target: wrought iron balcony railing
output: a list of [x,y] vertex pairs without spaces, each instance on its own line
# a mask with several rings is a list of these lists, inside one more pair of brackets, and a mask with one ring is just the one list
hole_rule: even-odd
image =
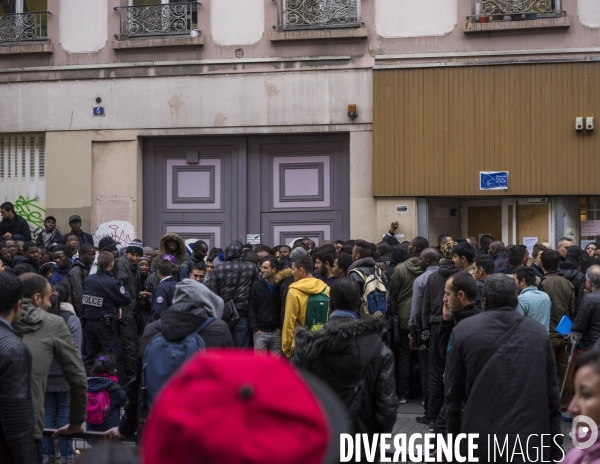
[[360,4],[360,0],[283,0],[283,28],[287,30],[292,29],[307,29],[330,28],[357,27],[361,25]]
[[47,18],[50,13],[49,11],[37,11],[39,12],[16,13],[0,15],[0,43],[29,41],[40,40],[47,40]]
[[511,20],[532,19],[555,17],[561,16],[563,12],[560,7],[560,0],[473,0],[473,6],[474,14],[470,17],[475,21],[482,17],[492,17],[497,20],[503,20],[505,16],[510,16]]
[[197,1],[192,2],[186,2],[140,6],[114,7],[114,10],[119,12],[121,17],[121,27],[120,32],[122,37],[135,37],[169,35],[177,35],[188,34],[197,27]]

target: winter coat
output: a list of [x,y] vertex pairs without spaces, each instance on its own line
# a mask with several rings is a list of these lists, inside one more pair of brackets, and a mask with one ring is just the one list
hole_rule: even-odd
[[180,266],[177,278],[177,281],[181,281],[186,278],[189,278],[193,266],[204,261],[202,260],[198,260],[191,256],[187,256],[186,258]]
[[[394,355],[381,339],[387,331],[387,323],[383,318],[360,319],[346,317],[328,321],[319,331],[310,331],[303,327],[297,328],[295,336],[296,344],[293,357],[295,365],[310,371],[328,384],[339,396],[348,409],[356,433],[391,433],[397,417],[398,400],[396,394],[394,370]],[[352,402],[356,397],[360,402],[359,407]],[[362,386],[362,397],[355,392]]]
[[564,338],[555,330],[563,316],[571,317],[575,309],[575,294],[573,285],[566,279],[560,276],[556,272],[546,273],[541,282],[541,286],[550,298],[552,304],[551,308],[550,327],[550,338]]
[[15,275],[20,275],[26,273],[39,273],[39,268],[38,264],[25,257],[26,256],[16,255],[11,261],[10,265]]
[[78,236],[79,241],[79,245],[81,245],[85,243],[90,243],[88,244],[94,245],[94,240],[91,234],[86,233],[80,230],[78,234],[76,234],[71,230],[69,233],[62,236],[60,242],[62,244],[66,244],[68,236],[74,234]]
[[390,285],[392,295],[396,303],[399,321],[401,329],[409,330],[409,320],[411,311],[411,307],[413,295],[413,284],[417,277],[423,273],[419,266],[419,259],[420,254],[416,253],[411,255],[409,259],[396,266]]
[[241,318],[247,318],[250,289],[253,283],[260,279],[257,266],[252,263],[241,260],[242,252],[241,245],[235,242],[226,247],[225,252],[225,262],[216,266],[208,283],[208,288],[227,302],[232,299]]
[[50,314],[36,306],[32,300],[25,298],[23,302],[23,310],[19,320],[14,326],[15,332],[23,336],[23,340],[31,352],[33,361],[32,366],[31,386],[35,417],[35,438],[41,440],[44,426],[44,405],[46,388],[49,369],[53,358],[57,360],[69,385],[69,408],[68,419],[71,424],[82,424],[86,420],[87,397],[87,377],[81,357],[73,343],[73,339],[66,324],[60,316]]
[[494,269],[495,267],[494,273],[504,273],[508,270],[510,266],[508,262],[507,261],[507,257],[505,253],[504,252],[500,252],[493,256],[494,264]]
[[250,328],[253,333],[257,331],[272,332],[282,328],[281,312],[275,296],[276,289],[270,290],[263,278],[255,282],[251,287],[250,294],[248,312],[248,320]]
[[278,272],[275,277],[275,286],[274,293],[276,301],[276,305],[280,308],[280,320],[283,322],[285,318],[285,306],[290,285],[294,282],[294,277],[292,276],[292,272],[291,268],[287,268],[283,270]]
[[[76,348],[80,354],[81,350],[83,337],[81,322],[75,311],[74,306],[66,302],[60,304],[60,315],[66,323]],[[46,387],[46,392],[64,392],[68,391],[68,384],[56,359],[53,359],[48,373],[48,379]]]
[[132,265],[124,253],[119,259],[115,267],[114,276],[121,284],[129,294],[132,299],[130,304],[122,308],[124,313],[128,310],[132,310],[135,306],[138,297],[137,284],[137,265]]
[[86,431],[105,431],[113,427],[119,426],[120,422],[120,408],[126,404],[127,398],[125,390],[123,388],[115,389],[119,385],[116,377],[105,375],[89,377],[88,380],[88,392],[99,392],[111,388],[112,391],[107,392],[110,399],[110,408],[107,420],[102,424],[96,425],[88,423],[86,425]]
[[161,314],[165,311],[169,309],[173,302],[173,297],[177,283],[173,277],[169,276],[161,281],[154,292],[152,306],[152,314],[153,312],[152,320],[156,320],[160,318]]
[[476,281],[477,287],[477,299],[476,299],[478,306],[482,307],[483,303],[483,291],[485,284],[489,279],[489,277],[482,277]]
[[541,280],[544,276],[544,273],[540,266],[536,263],[534,261],[531,265],[531,267],[534,271],[537,277],[539,277]]
[[430,266],[414,280],[413,285],[412,301],[411,302],[409,322],[409,327],[414,327],[420,330],[422,321],[422,304],[424,288],[430,275],[439,269],[439,265],[435,264]]
[[69,267],[63,268],[57,267],[59,268],[55,268],[54,272],[50,278],[49,281],[51,286],[53,287],[64,280],[67,276],[68,275],[70,270],[70,265]]
[[600,288],[595,291],[587,294],[582,299],[581,305],[573,324],[571,332],[583,333],[583,349],[586,350],[592,347],[600,338]]
[[19,336],[4,322],[0,322],[0,462],[8,464],[37,463],[37,456],[34,441],[34,411],[32,398],[31,377],[32,355]]
[[77,259],[71,268],[68,277],[71,290],[71,300],[76,312],[79,317],[83,316],[83,285],[90,272],[90,266],[87,266],[84,262],[79,259]]
[[461,269],[456,267],[451,259],[447,259],[440,262],[440,267],[437,272],[432,273],[427,281],[423,294],[422,313],[422,328],[428,328],[433,323],[440,323],[443,318],[443,300],[445,284],[449,277],[461,271]]
[[286,302],[282,334],[282,351],[287,357],[291,357],[294,346],[294,334],[296,327],[304,326],[306,318],[306,313],[308,300],[311,295],[319,294],[324,292],[329,296],[329,288],[323,281],[310,277],[294,282],[289,287]]
[[[185,242],[180,236],[174,233],[166,233],[159,241],[159,245],[158,247],[160,252],[159,255],[154,258],[151,264],[151,270],[154,271],[158,267],[164,254],[171,254],[175,256],[176,260],[176,265],[181,265],[188,256],[186,251],[186,247]],[[178,244],[175,252],[171,252],[167,250],[165,245],[168,240],[174,241]]]
[[[508,449],[513,450],[517,433],[522,443],[528,442],[528,449],[540,448],[540,434],[561,434],[559,389],[553,348],[547,333],[540,323],[517,313],[513,307],[501,306],[488,308],[483,312],[463,320],[453,329],[451,344],[448,350],[444,378],[447,426],[446,431],[455,437],[460,433],[479,433],[477,455],[480,461],[487,461],[487,436],[495,434],[501,444],[504,438],[508,434]],[[484,366],[479,366],[489,349],[502,334],[506,333],[518,318],[521,323],[503,345],[498,349]],[[562,457],[551,438],[546,440],[546,445],[552,445],[553,457]]]
[[36,245],[39,247],[43,247],[47,249],[54,243],[60,243],[61,237],[60,232],[55,228],[51,233],[47,233],[45,230],[39,233],[36,238]]
[[583,289],[585,286],[586,278],[584,273],[580,271],[578,266],[568,261],[566,261],[559,264],[559,268],[557,270],[557,274],[569,280],[573,286],[575,291],[575,311],[574,316],[577,313],[583,296]]
[[[220,319],[219,310],[210,300],[207,304],[205,299],[196,297],[192,303],[189,298],[184,302],[177,302],[177,293],[173,306],[161,316],[161,320],[147,325],[142,336],[136,362],[136,376],[127,386],[127,401],[119,428],[119,432],[125,436],[132,436],[137,431],[141,421],[145,419],[146,411],[139,411],[140,385],[143,355],[148,343],[158,334],[162,332],[167,340],[172,341],[181,340],[195,330],[209,317],[216,317],[216,319],[199,332],[208,348],[222,348],[233,347],[233,340],[227,324]],[[222,316],[223,305],[221,300],[220,312]],[[189,278],[183,282],[191,282]]]
[[31,241],[31,230],[29,225],[27,221],[22,217],[16,214],[15,213],[13,219],[10,221],[3,219],[0,223],[0,239],[8,232],[12,234],[12,236],[17,235],[22,235],[25,241]]

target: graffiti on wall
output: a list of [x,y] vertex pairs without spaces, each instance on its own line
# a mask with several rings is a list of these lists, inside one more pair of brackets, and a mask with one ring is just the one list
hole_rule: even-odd
[[116,220],[103,223],[98,227],[94,233],[94,242],[97,247],[99,240],[105,237],[112,237],[116,242],[120,242],[121,246],[128,246],[130,242],[134,240],[135,236],[135,230],[133,225],[125,221]]
[[15,213],[24,218],[28,222],[33,240],[37,237],[37,235],[43,231],[43,225],[45,217],[45,210],[44,205],[41,204],[37,197],[30,199],[20,196],[14,203]]

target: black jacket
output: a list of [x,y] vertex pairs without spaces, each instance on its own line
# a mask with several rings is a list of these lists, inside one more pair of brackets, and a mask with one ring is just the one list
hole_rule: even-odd
[[583,290],[586,280],[585,274],[579,270],[578,266],[568,261],[565,261],[560,263],[557,270],[557,274],[569,280],[573,286],[575,291],[575,315],[579,309],[583,295]]
[[541,280],[544,276],[544,273],[540,266],[536,263],[534,263],[536,262],[532,263],[531,267],[534,271],[537,277],[539,277]]
[[257,266],[250,262],[241,261],[241,247],[232,247],[235,243],[227,247],[225,251],[226,261],[216,266],[208,283],[208,288],[223,299],[226,303],[232,299],[241,318],[248,318],[248,304],[250,289],[253,283],[259,280],[259,272]]
[[[86,243],[88,243],[94,245],[94,241],[92,235],[91,235],[80,230],[78,234],[74,234],[78,236],[79,240],[79,245]],[[63,235],[60,240],[61,245],[62,244],[66,244],[68,236],[73,234],[75,233],[71,230],[68,234]]]
[[[358,284],[361,296],[362,296],[364,290],[364,286],[366,279],[370,276],[375,274],[376,270],[375,262],[373,258],[367,257],[354,262],[348,269],[348,277],[353,280]],[[386,275],[382,273],[382,278],[385,285],[387,288],[389,286],[389,282]],[[365,276],[364,280],[361,275],[356,272],[350,272],[354,270],[358,271]]]
[[119,314],[119,309],[131,304],[131,297],[119,281],[115,280],[106,270],[99,269],[97,273],[89,276],[85,279],[83,287],[83,305],[85,317],[89,319],[99,319],[106,314]]
[[[119,428],[120,433],[126,436],[133,436],[138,428],[138,418],[144,419],[145,411],[138,411],[143,356],[147,345],[156,335],[162,332],[167,340],[174,341],[181,340],[199,327],[210,315],[205,309],[199,310],[198,314],[176,309],[186,304],[176,304],[163,314],[160,321],[154,322],[147,325],[142,336],[136,362],[136,376],[127,386],[126,390],[128,400],[126,404]],[[222,347],[233,347],[233,340],[227,324],[220,319],[216,319],[199,332],[203,339],[207,348]]]
[[592,347],[596,341],[600,340],[600,289],[583,296],[579,310],[573,324],[571,331],[574,332],[578,332],[583,334],[583,348],[586,350]]
[[79,259],[77,259],[71,268],[67,277],[71,290],[71,301],[76,313],[79,317],[83,316],[83,285],[90,272],[90,266],[87,266],[84,262]]
[[273,332],[277,329],[282,329],[282,322],[280,308],[277,304],[277,300],[275,294],[276,290],[271,291],[264,280],[262,279],[255,282],[251,287],[248,310],[248,320],[250,328],[253,333],[257,331]]
[[0,223],[0,239],[4,240],[3,237],[9,231],[13,236],[18,234],[23,236],[25,241],[31,241],[31,231],[29,225],[26,220],[22,217],[16,214],[14,214],[13,220],[9,221],[3,219]]
[[454,263],[451,259],[447,259],[440,262],[440,268],[435,272],[430,275],[424,289],[422,305],[422,328],[428,328],[433,323],[440,323],[443,318],[443,303],[444,289],[446,281],[449,277],[461,271],[461,269],[456,267]]
[[275,290],[274,290],[276,305],[280,310],[280,317],[283,324],[285,316],[285,307],[289,286],[295,281],[293,275],[292,277],[291,268],[287,268],[283,270],[278,272],[275,277]]
[[[501,444],[504,438],[508,434],[508,449],[513,451],[517,434],[523,444],[528,441],[528,449],[540,449],[540,434],[561,434],[559,389],[553,348],[545,328],[535,320],[523,317],[511,307],[492,307],[483,312],[465,319],[454,328],[451,345],[447,355],[444,378],[447,433],[479,433],[477,455],[480,461],[487,461],[487,436],[495,434]],[[520,324],[508,339],[479,371],[481,361],[495,341],[510,328],[517,319],[521,319]],[[545,445],[552,445],[552,457],[558,459],[563,456],[551,439]],[[544,460],[549,460],[547,447]]]
[[0,462],[10,464],[33,463],[37,462],[37,458],[34,440],[34,420],[33,405],[31,393],[31,374],[32,358],[29,351],[19,336],[12,331],[5,323],[0,322]]
[[[304,326],[297,329],[295,335],[294,364],[310,371],[327,383],[339,396],[348,409],[356,433],[390,433],[397,418],[398,401],[395,390],[394,355],[381,339],[387,331],[387,321],[382,318],[362,319],[340,318],[330,320],[319,331],[308,331]],[[363,391],[362,398],[356,397],[362,403],[358,405],[354,402],[357,388]]]
[[37,236],[35,241],[37,246],[40,247],[48,248],[54,243],[60,243],[62,237],[60,233],[56,228],[50,233],[48,233],[44,230],[40,232]]
[[483,277],[476,281],[477,287],[477,297],[476,301],[478,306],[482,307],[483,303],[483,289],[485,285],[485,284],[489,279],[489,277]]
[[500,252],[493,256],[495,271],[494,269],[494,273],[505,273],[508,268],[510,267],[507,261],[507,258],[505,253],[504,252]]
[[122,308],[124,312],[127,310],[133,310],[138,296],[137,283],[137,266],[131,264],[127,257],[124,253],[119,259],[115,267],[114,274],[114,278],[121,282],[125,289],[131,296],[132,300],[130,304]]
[[442,320],[438,332],[440,355],[444,360],[447,355],[448,347],[453,329],[459,322],[465,319],[481,312],[481,309],[477,303],[473,303],[464,307],[458,311],[454,312],[454,320]]
[[22,255],[16,255],[11,261],[10,265],[15,275],[19,275],[30,272],[35,273],[39,273],[39,266],[34,262]]

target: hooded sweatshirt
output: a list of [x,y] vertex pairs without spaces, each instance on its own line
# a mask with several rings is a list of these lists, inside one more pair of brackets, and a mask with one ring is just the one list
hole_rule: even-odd
[[313,295],[325,292],[328,297],[330,289],[325,283],[318,279],[309,277],[292,283],[289,287],[285,307],[285,312],[282,335],[282,351],[289,358],[292,354],[294,343],[294,332],[297,326],[304,326],[305,322],[308,298]]
[[50,278],[49,281],[52,287],[59,283],[66,278],[70,271],[70,265],[69,267],[63,268],[57,267],[59,268],[55,268],[54,272]]
[[423,273],[419,265],[420,253],[413,253],[409,259],[397,265],[391,279],[391,292],[395,300],[401,329],[409,330],[409,321],[411,310],[411,306],[413,294],[413,284],[416,278]]
[[69,408],[68,419],[70,424],[81,424],[86,421],[87,407],[87,378],[81,357],[73,344],[73,340],[67,326],[62,318],[48,313],[35,305],[31,299],[23,298],[23,310],[19,320],[14,325],[15,332],[20,335],[32,354],[32,367],[31,384],[34,409],[35,429],[35,438],[41,440],[44,426],[44,404],[46,387],[49,369],[54,357],[57,361],[69,386]]

